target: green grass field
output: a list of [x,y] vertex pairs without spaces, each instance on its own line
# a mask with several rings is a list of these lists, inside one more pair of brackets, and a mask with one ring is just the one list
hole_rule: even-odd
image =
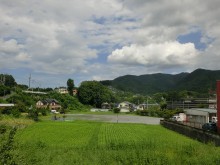
[[166,129],[158,125],[130,124],[123,124],[80,121],[68,122],[61,122],[44,121],[30,125],[24,129],[19,130],[16,135],[15,140],[18,148],[13,152],[17,153],[17,158],[18,164],[34,164],[41,165],[51,164],[55,165],[82,164],[127,164],[131,165],[138,164],[187,164],[220,164],[220,148],[215,147],[211,144],[207,145],[188,138]]

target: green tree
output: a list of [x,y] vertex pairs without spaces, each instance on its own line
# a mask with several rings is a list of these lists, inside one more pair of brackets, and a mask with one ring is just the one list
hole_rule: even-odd
[[95,107],[100,108],[102,103],[105,102],[111,103],[114,99],[114,97],[110,89],[103,85],[99,82],[95,81],[85,81],[84,83],[83,81],[78,90],[78,97],[80,102],[84,104],[95,106]]
[[70,95],[73,96],[74,82],[72,79],[68,79],[67,82],[67,89]]
[[16,86],[17,82],[16,84],[14,77],[11,75],[4,74],[0,74],[0,81],[6,86],[7,86],[11,87]]
[[11,88],[3,85],[0,85],[0,96],[4,96],[11,93],[10,89]]

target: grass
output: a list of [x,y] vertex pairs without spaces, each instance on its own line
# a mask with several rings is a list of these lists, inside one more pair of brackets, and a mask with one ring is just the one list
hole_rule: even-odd
[[31,125],[24,129],[19,130],[15,138],[17,149],[14,151],[17,155],[18,164],[51,164],[55,165],[66,164],[143,164],[220,164],[220,148],[214,147],[212,144],[206,145],[193,140],[157,125],[131,124],[106,123],[82,121],[64,122],[42,121]]
[[7,115],[1,115],[0,121],[0,125],[5,125],[13,127],[16,126],[19,128],[24,128],[28,126],[33,124],[34,122],[33,120],[29,119],[28,119],[24,116],[19,117],[21,118],[15,118],[11,116]]

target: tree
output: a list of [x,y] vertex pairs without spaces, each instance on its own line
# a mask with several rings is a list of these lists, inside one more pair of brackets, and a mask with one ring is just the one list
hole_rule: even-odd
[[0,83],[3,83],[3,85],[10,87],[16,86],[17,84],[15,81],[14,77],[11,75],[4,74],[0,74]]
[[109,103],[113,101],[114,99],[114,97],[111,91],[107,87],[103,85],[99,82],[95,81],[85,81],[83,82],[82,82],[78,90],[78,97],[80,102],[84,104],[95,106],[95,107],[100,108],[102,103],[105,102],[109,102]]
[[72,96],[73,96],[74,82],[72,79],[68,79],[67,82],[67,87],[68,93]]

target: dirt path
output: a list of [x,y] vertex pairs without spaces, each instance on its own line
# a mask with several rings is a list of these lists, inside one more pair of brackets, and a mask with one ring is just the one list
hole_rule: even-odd
[[160,119],[163,119],[161,118],[157,118],[144,116],[140,116],[124,115],[118,115],[118,119],[116,114],[114,115],[102,115],[78,114],[66,114],[66,116],[65,120],[88,120],[99,121],[110,122],[117,123],[118,120],[118,123],[141,123],[146,124],[159,125],[160,123]]

